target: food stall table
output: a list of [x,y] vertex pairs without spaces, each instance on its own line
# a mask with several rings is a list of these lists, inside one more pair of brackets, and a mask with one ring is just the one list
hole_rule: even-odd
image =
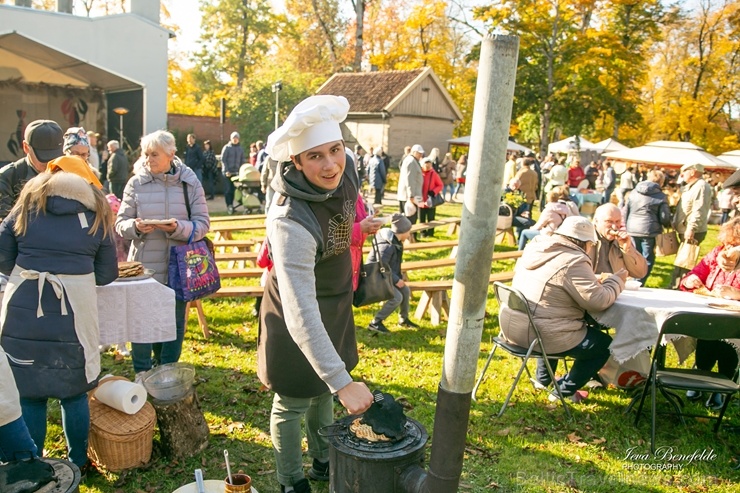
[[108,285],[97,287],[100,334],[100,345],[127,342],[144,343],[165,342],[175,340],[176,336],[175,311],[175,294],[173,290],[151,278],[137,280],[116,281]]
[[[641,352],[649,350],[654,345],[663,323],[673,313],[681,312],[722,314],[737,317],[740,324],[740,303],[686,292],[664,289],[640,288],[634,291],[625,290],[618,297],[614,304],[603,312],[590,313],[597,321],[609,327],[616,328],[610,350],[614,359],[620,363],[637,357]],[[677,336],[667,341],[673,343],[682,362],[695,350],[695,339]],[[736,349],[740,349],[740,340],[728,340]],[[646,375],[649,371],[649,362],[648,367],[643,369]],[[729,309],[719,309],[723,304]]]

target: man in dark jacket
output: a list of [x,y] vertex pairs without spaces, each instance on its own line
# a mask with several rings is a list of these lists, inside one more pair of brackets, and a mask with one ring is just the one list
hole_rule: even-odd
[[404,214],[394,213],[392,217],[391,228],[380,229],[376,236],[381,259],[377,259],[374,250],[370,254],[367,261],[372,262],[381,261],[389,266],[395,288],[395,298],[386,301],[380,311],[378,311],[367,328],[372,331],[384,333],[390,332],[382,322],[400,305],[399,325],[415,328],[419,326],[409,319],[409,308],[410,290],[403,280],[401,268],[403,253],[403,242],[410,237],[411,222]]
[[223,147],[221,156],[222,166],[222,170],[225,178],[224,195],[228,213],[232,214],[234,210],[233,203],[235,192],[235,186],[231,178],[238,175],[241,165],[246,162],[246,157],[243,149],[240,145],[240,136],[238,132],[232,132],[230,138],[230,142]]
[[374,191],[374,205],[382,205],[382,200],[387,179],[387,170],[381,155],[382,151],[381,147],[374,150],[374,155],[369,160],[367,166],[367,174],[369,185]]
[[187,144],[184,155],[184,163],[195,172],[196,176],[201,183],[203,182],[203,175],[204,157],[201,149],[196,142],[195,134],[187,134]]
[[107,178],[110,184],[110,192],[114,194],[121,201],[123,197],[123,192],[129,176],[129,161],[117,140],[110,140],[107,145],[110,156],[108,160],[108,167]]
[[6,217],[14,205],[25,183],[39,173],[44,171],[48,162],[63,155],[63,131],[56,122],[49,120],[37,120],[30,123],[26,128],[22,145],[26,156],[0,170],[0,221]]

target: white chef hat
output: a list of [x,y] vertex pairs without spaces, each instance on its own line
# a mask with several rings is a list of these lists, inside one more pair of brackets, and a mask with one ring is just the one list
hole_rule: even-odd
[[290,160],[290,156],[297,155],[304,151],[326,143],[343,139],[339,123],[346,119],[350,107],[346,98],[341,96],[322,95],[309,97],[301,102],[294,108],[281,127],[275,130],[267,139],[266,152],[274,159],[279,162]]

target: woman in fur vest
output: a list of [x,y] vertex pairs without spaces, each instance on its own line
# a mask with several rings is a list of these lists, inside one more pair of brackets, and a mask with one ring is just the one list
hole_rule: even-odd
[[118,275],[115,246],[112,235],[113,216],[99,181],[85,161],[75,156],[64,156],[49,162],[47,170],[29,181],[23,189],[15,206],[0,227],[0,272],[10,276],[0,311],[0,342],[7,354],[19,392],[23,418],[37,447],[43,450],[46,432],[47,400],[53,398],[61,400],[62,420],[70,460],[84,471],[87,467],[87,446],[89,427],[88,391],[96,386],[100,370],[99,335],[96,286],[111,283]]

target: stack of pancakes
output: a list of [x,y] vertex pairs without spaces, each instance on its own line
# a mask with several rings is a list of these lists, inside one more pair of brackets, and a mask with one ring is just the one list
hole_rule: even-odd
[[144,267],[142,263],[137,261],[130,262],[119,262],[118,264],[119,278],[126,278],[139,276],[144,274]]

